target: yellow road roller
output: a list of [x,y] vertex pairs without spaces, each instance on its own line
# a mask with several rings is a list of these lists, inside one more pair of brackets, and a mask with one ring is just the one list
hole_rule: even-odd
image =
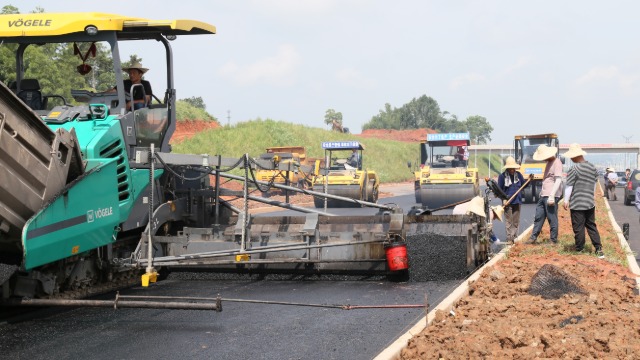
[[479,183],[478,168],[468,168],[470,133],[440,133],[438,134],[427,134],[427,140],[420,143],[420,161],[419,168],[415,172],[415,196],[416,202],[426,209],[431,210],[445,207],[462,202],[470,200],[479,194]]
[[[357,201],[345,201],[334,199],[327,199],[327,207],[346,207],[361,206],[361,202],[378,203],[379,179],[375,171],[363,166],[363,157],[364,145],[357,141],[333,141],[322,143],[322,147],[325,151],[325,166],[313,180],[313,190],[350,199]],[[314,198],[314,204],[316,208],[324,208],[325,198]]]

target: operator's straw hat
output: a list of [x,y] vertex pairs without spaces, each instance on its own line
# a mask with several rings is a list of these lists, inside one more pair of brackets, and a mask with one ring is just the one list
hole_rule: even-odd
[[557,153],[557,148],[548,146],[545,144],[541,144],[537,149],[533,155],[533,159],[537,161],[541,161],[546,160],[552,157],[555,157]]
[[508,156],[505,161],[505,164],[502,169],[503,171],[507,169],[518,169],[520,168],[520,164],[519,166],[516,161],[512,156]]
[[142,72],[143,75],[145,73],[150,69],[142,67],[142,65],[138,62],[134,62],[131,66],[124,68],[121,69],[124,71],[128,71],[131,69],[136,69]]
[[468,205],[466,211],[467,214],[472,213],[482,217],[486,217],[484,203],[484,198],[480,196],[477,196],[468,202]]
[[572,158],[572,159],[577,157],[586,155],[587,153],[583,150],[582,150],[580,145],[576,143],[572,143],[569,147],[569,150],[563,155],[567,158]]

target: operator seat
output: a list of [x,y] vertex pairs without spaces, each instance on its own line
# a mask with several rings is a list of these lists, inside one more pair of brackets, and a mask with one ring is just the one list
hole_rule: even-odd
[[46,102],[42,95],[41,89],[39,83],[37,79],[22,79],[20,83],[20,89],[17,94],[20,99],[33,110],[44,110],[46,106]]

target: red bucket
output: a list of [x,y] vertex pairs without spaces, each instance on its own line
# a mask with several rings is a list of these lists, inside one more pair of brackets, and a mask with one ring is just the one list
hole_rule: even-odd
[[388,267],[390,271],[399,271],[409,269],[406,245],[405,243],[392,243],[392,244],[385,246],[385,250]]

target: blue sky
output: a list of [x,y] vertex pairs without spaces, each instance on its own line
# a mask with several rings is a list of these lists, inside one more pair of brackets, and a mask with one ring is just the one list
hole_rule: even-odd
[[[630,142],[639,142],[640,92],[640,44],[638,40],[640,1],[484,1],[273,0],[87,1],[67,0],[54,2],[22,0],[12,2],[24,13],[41,6],[48,12],[98,11],[158,19],[195,19],[215,25],[219,32],[213,36],[182,37],[173,42],[178,98],[201,96],[212,114],[226,124],[229,109],[232,124],[259,117],[323,127],[324,112],[330,107],[342,113],[345,125],[355,133],[388,103],[397,108],[423,94],[433,97],[441,108],[463,119],[472,115],[482,115],[493,125],[492,144],[509,144],[514,134],[557,132],[562,143],[624,143],[631,136]],[[144,76],[161,89],[165,80],[158,70],[165,64],[156,43],[123,49],[123,59],[133,52],[142,57],[144,66],[152,69]]]

